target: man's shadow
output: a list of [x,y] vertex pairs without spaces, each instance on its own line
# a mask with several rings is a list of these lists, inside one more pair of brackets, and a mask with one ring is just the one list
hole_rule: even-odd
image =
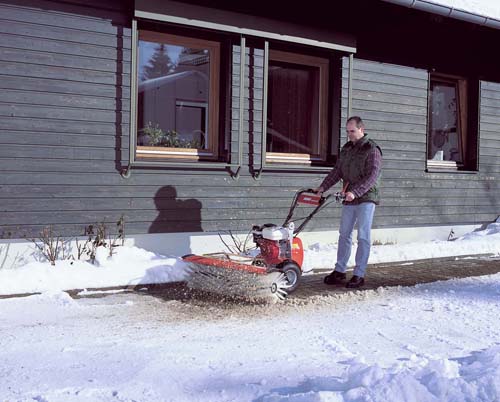
[[149,228],[148,233],[163,233],[186,232],[199,232],[203,231],[201,225],[201,202],[195,199],[177,200],[177,193],[175,188],[171,186],[164,186],[157,191],[154,198],[155,206],[158,211],[158,215]]

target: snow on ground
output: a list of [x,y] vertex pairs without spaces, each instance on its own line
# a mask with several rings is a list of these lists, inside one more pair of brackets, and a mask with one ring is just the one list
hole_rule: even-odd
[[[35,261],[20,269],[0,269],[0,288],[2,292],[45,291],[38,295],[0,300],[0,401],[78,402],[125,401],[151,402],[160,401],[314,401],[357,402],[500,401],[500,274],[434,283],[405,288],[383,288],[362,292],[332,293],[303,302],[291,299],[272,305],[219,304],[201,300],[172,299],[145,292],[83,292],[87,297],[74,300],[60,289],[175,281],[185,278],[189,273],[178,257],[164,257],[137,248],[123,247],[110,259],[102,250],[96,266],[83,262],[58,262],[55,267]],[[476,254],[486,251],[500,255],[500,221],[454,241],[407,245],[374,246],[372,263],[393,258],[399,261],[431,256]],[[325,255],[336,251],[332,245],[316,245],[306,252],[310,265],[320,266]]]
[[255,306],[192,304],[158,298],[149,295],[119,293],[100,298],[71,299],[66,293],[58,292],[0,301],[0,401],[43,401],[47,402],[108,401],[355,401],[359,402],[496,401],[500,399],[500,324],[497,317],[500,304],[500,274],[422,285],[410,288],[392,288],[327,296],[307,305],[282,304]]

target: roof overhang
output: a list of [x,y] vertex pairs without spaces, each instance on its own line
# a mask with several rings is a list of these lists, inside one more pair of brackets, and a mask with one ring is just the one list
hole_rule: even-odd
[[147,0],[135,0],[135,7],[134,14],[135,18],[160,21],[201,28],[211,29],[243,35],[295,43],[352,53],[356,53],[356,41],[353,35],[335,32],[330,30],[314,28],[267,18],[248,15],[240,13],[173,1]]
[[460,20],[495,29],[500,29],[500,20],[493,17],[478,14],[469,10],[460,9],[450,5],[424,0],[382,0],[384,1],[422,11]]

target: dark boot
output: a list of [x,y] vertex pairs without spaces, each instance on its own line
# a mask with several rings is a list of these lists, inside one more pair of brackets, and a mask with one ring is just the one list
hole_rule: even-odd
[[358,288],[364,285],[364,278],[356,275],[353,275],[352,277],[346,285],[346,288]]
[[334,271],[328,275],[324,278],[324,283],[330,285],[341,285],[345,283],[346,279],[346,274],[341,272],[335,271]]

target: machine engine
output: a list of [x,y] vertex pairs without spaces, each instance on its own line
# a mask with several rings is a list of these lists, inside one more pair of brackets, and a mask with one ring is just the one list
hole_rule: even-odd
[[279,226],[272,224],[266,224],[262,226],[253,226],[252,231],[254,241],[260,249],[261,255],[267,266],[277,266],[287,261],[294,261],[301,267],[303,260],[303,251],[301,239],[294,237],[294,223],[291,222],[284,226]]

